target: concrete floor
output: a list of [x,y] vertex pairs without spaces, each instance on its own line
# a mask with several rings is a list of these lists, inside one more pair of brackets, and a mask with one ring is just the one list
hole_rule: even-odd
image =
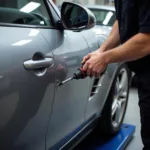
[[126,150],[142,150],[143,145],[141,141],[140,130],[141,125],[140,124],[140,116],[138,102],[138,96],[137,91],[136,89],[132,89],[130,90],[129,101],[127,111],[124,121],[124,123],[126,123],[131,124],[136,126],[136,130],[134,136],[132,140],[127,147]]

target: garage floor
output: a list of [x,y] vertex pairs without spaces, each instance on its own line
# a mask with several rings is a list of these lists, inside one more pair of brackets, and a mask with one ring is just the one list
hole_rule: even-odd
[[140,126],[141,128],[140,121],[140,116],[139,112],[138,99],[137,90],[135,89],[131,89],[130,92],[129,101],[127,111],[124,122],[125,123],[131,124],[136,126],[136,130],[133,138],[132,141],[131,141],[126,149],[127,150],[142,150],[143,145],[142,145],[140,133]]

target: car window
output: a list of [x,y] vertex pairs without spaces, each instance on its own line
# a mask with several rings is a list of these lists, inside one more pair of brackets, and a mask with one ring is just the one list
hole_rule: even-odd
[[90,9],[93,13],[95,16],[97,21],[97,25],[109,26],[113,26],[114,23],[116,19],[115,16],[115,11],[108,10],[98,9]]
[[48,12],[46,8],[46,6],[43,0],[3,0],[5,1],[0,1],[0,22],[3,23],[19,24],[30,25],[47,26],[52,26],[52,22],[49,16]]

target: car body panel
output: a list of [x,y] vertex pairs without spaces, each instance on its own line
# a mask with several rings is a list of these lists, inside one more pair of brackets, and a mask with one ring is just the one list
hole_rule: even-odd
[[[107,66],[107,71],[106,69],[105,73],[100,76],[98,85],[101,86],[96,89],[97,93],[94,95],[90,97],[90,93],[93,87],[92,87],[94,82],[96,79],[97,78],[93,78],[91,82],[90,88],[89,97],[86,110],[86,120],[88,120],[90,118],[94,115],[97,117],[99,117],[100,116],[103,109],[104,104],[106,101],[107,96],[111,87],[111,83],[115,74],[115,70],[116,70],[118,66],[117,63],[115,63]],[[95,27],[90,30],[86,31],[83,31],[82,34],[85,38],[90,48],[90,52],[92,52],[98,49],[101,45],[106,39],[106,35],[100,34],[99,35],[99,31],[95,33]],[[95,39],[97,42],[97,43],[95,43]],[[97,44],[98,42],[98,45]]]
[[[55,99],[48,132],[47,139],[47,149],[50,149],[56,144],[64,137],[68,135],[74,130],[79,127],[82,123],[84,123],[85,118],[84,117],[89,90],[89,87],[91,83],[91,78],[87,78],[83,80],[77,80],[79,81],[74,80],[63,85],[59,87],[56,87],[55,95]],[[40,31],[46,39],[53,51],[55,62],[55,64],[58,64],[58,59],[56,58],[62,59],[64,63],[60,63],[60,65],[65,68],[64,69],[65,75],[63,75],[63,72],[58,73],[56,70],[56,81],[57,83],[72,76],[77,70],[77,69],[81,67],[81,62],[83,57],[89,53],[89,48],[83,36],[79,33],[74,32],[70,31],[64,31],[62,32],[58,30],[49,30],[41,29]],[[62,75],[63,76],[65,77],[61,79]],[[55,35],[52,38],[51,35]]]
[[[90,88],[89,93],[89,95],[87,101],[87,106],[85,114],[85,119],[88,120],[93,116],[97,117],[97,115],[100,111],[100,109],[99,104],[100,106],[102,102],[103,104],[103,99],[97,99],[97,95],[96,97],[97,94],[93,96],[91,94],[93,83],[95,79],[96,78],[92,78],[91,80],[91,84],[89,90]],[[81,32],[81,33],[84,37],[85,38],[90,49],[90,52],[92,52],[98,49],[99,47],[102,43],[94,42],[97,41],[97,36],[96,38],[94,31],[93,33],[93,29],[90,30]],[[99,78],[103,80],[102,77],[102,76]]]
[[93,32],[98,35],[103,35],[108,37],[112,29],[112,27],[110,27],[106,26],[108,27],[104,26],[97,25],[93,28]]
[[50,66],[45,74],[45,75],[38,77],[34,71],[29,71],[25,70],[23,63],[27,60],[32,59],[33,55],[37,52],[41,52],[49,57],[53,57],[50,49],[47,43],[43,37],[37,29],[24,28],[12,27],[2,27],[1,25],[0,30],[0,43],[1,47],[0,64],[0,73],[1,77],[0,82],[0,119],[1,117],[0,126],[0,134],[4,136],[2,138],[3,150],[18,150],[22,149],[29,150],[40,150],[45,148],[45,138],[51,110],[53,101],[54,91],[55,75],[53,70]]

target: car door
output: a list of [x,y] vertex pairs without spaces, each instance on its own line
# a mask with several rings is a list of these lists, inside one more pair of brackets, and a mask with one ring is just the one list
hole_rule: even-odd
[[[74,80],[67,83],[62,86],[56,88],[54,101],[53,108],[51,115],[48,131],[46,143],[46,150],[54,149],[55,150],[60,148],[78,132],[84,127],[85,113],[87,100],[88,98],[90,82],[90,78],[87,78],[83,80]],[[40,31],[46,39],[53,51],[55,62],[57,65],[59,59],[63,60],[60,62],[56,71],[56,83],[58,83],[65,79],[71,77],[77,70],[77,69],[81,67],[81,62],[83,57],[89,53],[89,48],[85,40],[82,35],[78,32],[69,31],[65,30],[61,30],[55,29],[56,30],[44,29],[40,29]],[[49,7],[56,23],[60,19],[55,12],[53,3],[49,1]],[[63,68],[63,72],[59,73],[59,68]]]
[[30,0],[9,0],[5,1],[0,1],[0,70],[0,135],[1,139],[0,144],[0,150],[45,150],[45,139],[53,100],[54,94],[55,74],[53,56],[52,51],[45,40],[43,36],[38,29],[43,28],[53,28],[47,11],[44,2],[41,0],[34,0],[34,3]]

